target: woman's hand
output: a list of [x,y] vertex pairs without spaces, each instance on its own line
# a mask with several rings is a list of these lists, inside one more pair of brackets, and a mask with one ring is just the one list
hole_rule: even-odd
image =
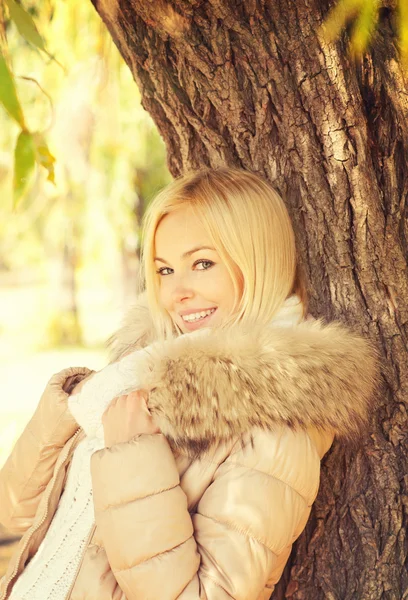
[[145,390],[140,390],[124,395],[114,398],[102,416],[102,422],[104,430],[105,442],[106,448],[115,444],[128,441],[138,434],[149,434],[160,433],[160,430],[155,423],[147,407],[148,392]]

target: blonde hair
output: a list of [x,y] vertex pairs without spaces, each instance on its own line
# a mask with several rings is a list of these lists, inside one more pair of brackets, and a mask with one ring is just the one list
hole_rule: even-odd
[[[233,314],[222,326],[226,326],[240,321],[265,324],[270,321],[291,293],[297,293],[306,308],[306,294],[303,279],[297,259],[294,233],[288,212],[282,199],[267,181],[248,171],[225,167],[216,169],[205,169],[189,173],[174,180],[159,193],[149,206],[144,219],[142,251],[142,280],[146,288],[148,303],[158,338],[166,338],[176,333],[180,333],[168,314],[159,304],[159,279],[154,262],[156,230],[163,217],[167,214],[183,207],[191,208],[204,226],[216,250],[227,267],[234,285],[236,301]],[[239,299],[240,288],[243,293]]]

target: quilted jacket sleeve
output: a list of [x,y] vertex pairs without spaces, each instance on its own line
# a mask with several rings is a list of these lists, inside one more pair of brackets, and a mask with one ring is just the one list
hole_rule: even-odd
[[320,459],[314,445],[306,432],[295,433],[286,428],[274,433],[260,432],[254,441],[232,453],[217,469],[211,483],[204,492],[193,516],[188,511],[186,495],[180,485],[176,463],[166,438],[161,435],[141,435],[124,444],[119,444],[97,452],[92,458],[92,472],[96,520],[113,573],[128,600],[199,600],[258,600],[265,589],[279,579],[293,542],[304,528],[318,488]]
[[77,382],[92,372],[85,368],[68,368],[58,373],[51,378],[46,387],[34,414],[16,443],[12,452],[0,472],[0,522],[10,531],[20,534],[31,526],[40,501],[42,493],[52,476],[54,467],[61,449],[79,427],[69,412],[67,403],[68,393]]

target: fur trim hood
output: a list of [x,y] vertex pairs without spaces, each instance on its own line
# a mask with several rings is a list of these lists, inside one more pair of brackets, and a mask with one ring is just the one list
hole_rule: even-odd
[[139,373],[143,382],[142,388],[150,389],[149,408],[163,433],[173,446],[193,454],[199,454],[215,443],[239,437],[255,428],[271,430],[283,424],[292,428],[316,427],[351,440],[358,439],[367,422],[372,405],[378,367],[376,353],[371,344],[339,323],[324,324],[320,321],[305,321],[294,327],[284,327],[277,325],[248,329],[241,325],[234,326],[227,330],[206,329],[183,335],[171,340],[154,343],[154,331],[144,295],[128,314],[122,327],[110,340],[113,361],[133,350],[151,344]]

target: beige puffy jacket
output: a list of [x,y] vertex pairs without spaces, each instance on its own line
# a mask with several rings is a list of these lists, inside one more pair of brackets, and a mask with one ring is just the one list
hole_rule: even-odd
[[[96,452],[91,461],[96,522],[67,600],[255,600],[268,599],[281,575],[293,543],[304,528],[319,487],[320,460],[331,445],[334,433],[347,439],[358,436],[368,417],[376,369],[374,353],[364,340],[339,325],[306,322],[290,330],[273,327],[249,331],[237,327],[203,336],[182,336],[176,340],[156,344],[146,361],[144,385],[153,387],[148,404],[163,434],[137,436],[130,441]],[[0,600],[6,600],[15,581],[40,544],[56,510],[63,489],[73,451],[84,435],[67,409],[67,389],[87,373],[87,369],[68,369],[54,376],[48,384],[37,409],[0,474],[0,521],[10,530],[24,534],[0,586]],[[147,308],[139,304],[115,339],[114,350],[116,359],[131,349],[154,341]]]

